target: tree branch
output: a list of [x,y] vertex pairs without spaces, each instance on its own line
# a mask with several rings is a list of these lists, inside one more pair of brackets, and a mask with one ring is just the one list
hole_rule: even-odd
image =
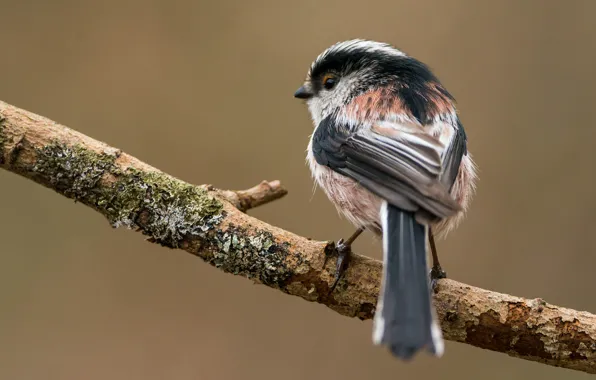
[[230,202],[238,209],[244,213],[248,210],[281,198],[287,194],[287,191],[278,180],[273,181],[263,181],[259,184],[249,189],[239,191],[219,190],[210,185],[206,185],[206,189],[209,190],[218,191],[220,195]]
[[[114,227],[123,226],[136,230],[149,237],[150,241],[169,247],[182,249],[197,256],[224,271],[250,278],[254,281],[326,306],[345,316],[368,319],[373,316],[380,283],[382,267],[380,262],[360,255],[354,255],[350,266],[334,293],[328,294],[334,271],[333,259],[323,267],[325,253],[333,251],[334,243],[315,241],[301,237],[248,216],[244,211],[279,198],[287,193],[277,181],[266,182],[244,191],[223,191],[208,185],[194,186],[165,174],[125,153],[38,115],[0,102],[0,167],[24,176],[94,209],[104,215]],[[440,281],[434,300],[446,339],[504,353],[519,358],[596,374],[596,315],[550,305],[540,299],[524,299],[477,288],[446,279]]]

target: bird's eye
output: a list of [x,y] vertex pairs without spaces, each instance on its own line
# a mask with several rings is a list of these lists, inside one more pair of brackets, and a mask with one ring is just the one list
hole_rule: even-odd
[[323,85],[325,89],[330,90],[336,85],[337,81],[335,77],[331,75],[326,75],[323,80]]

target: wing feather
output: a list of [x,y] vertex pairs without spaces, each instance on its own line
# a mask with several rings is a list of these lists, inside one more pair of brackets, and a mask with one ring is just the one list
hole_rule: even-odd
[[443,171],[441,175],[441,181],[451,189],[454,184],[459,172],[460,165],[464,155],[467,155],[467,139],[464,128],[458,120],[458,126],[452,139],[443,156]]
[[444,146],[436,139],[423,132],[413,132],[409,129],[400,130],[399,125],[392,129],[388,129],[385,122],[383,131],[390,130],[392,133],[381,133],[373,128],[349,128],[336,122],[334,117],[330,116],[322,121],[314,133],[312,145],[314,156],[318,163],[353,179],[370,191],[394,205],[408,211],[416,211],[421,208],[440,218],[451,216],[460,210],[460,206],[449,193],[450,187],[443,179],[442,157],[445,152]]

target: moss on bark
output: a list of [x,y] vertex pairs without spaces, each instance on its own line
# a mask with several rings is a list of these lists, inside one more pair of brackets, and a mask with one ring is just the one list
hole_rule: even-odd
[[165,246],[176,248],[186,238],[199,235],[213,228],[221,218],[222,203],[205,190],[159,172],[145,172],[131,168],[123,170],[116,164],[117,154],[98,153],[80,146],[69,146],[57,142],[36,150],[36,160],[30,169],[57,190],[68,197],[86,204],[102,212],[114,227],[124,226],[139,229],[153,240]]

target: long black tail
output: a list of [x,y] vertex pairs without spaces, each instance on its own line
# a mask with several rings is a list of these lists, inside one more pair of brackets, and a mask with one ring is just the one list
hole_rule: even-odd
[[442,356],[444,344],[440,328],[436,320],[431,298],[426,255],[426,239],[427,227],[415,221],[413,213],[404,211],[384,202],[381,214],[383,225],[383,248],[384,252],[383,279],[374,320],[374,330],[373,337],[374,343],[387,345],[394,355],[405,360],[412,358],[419,350],[425,348],[436,356]]

